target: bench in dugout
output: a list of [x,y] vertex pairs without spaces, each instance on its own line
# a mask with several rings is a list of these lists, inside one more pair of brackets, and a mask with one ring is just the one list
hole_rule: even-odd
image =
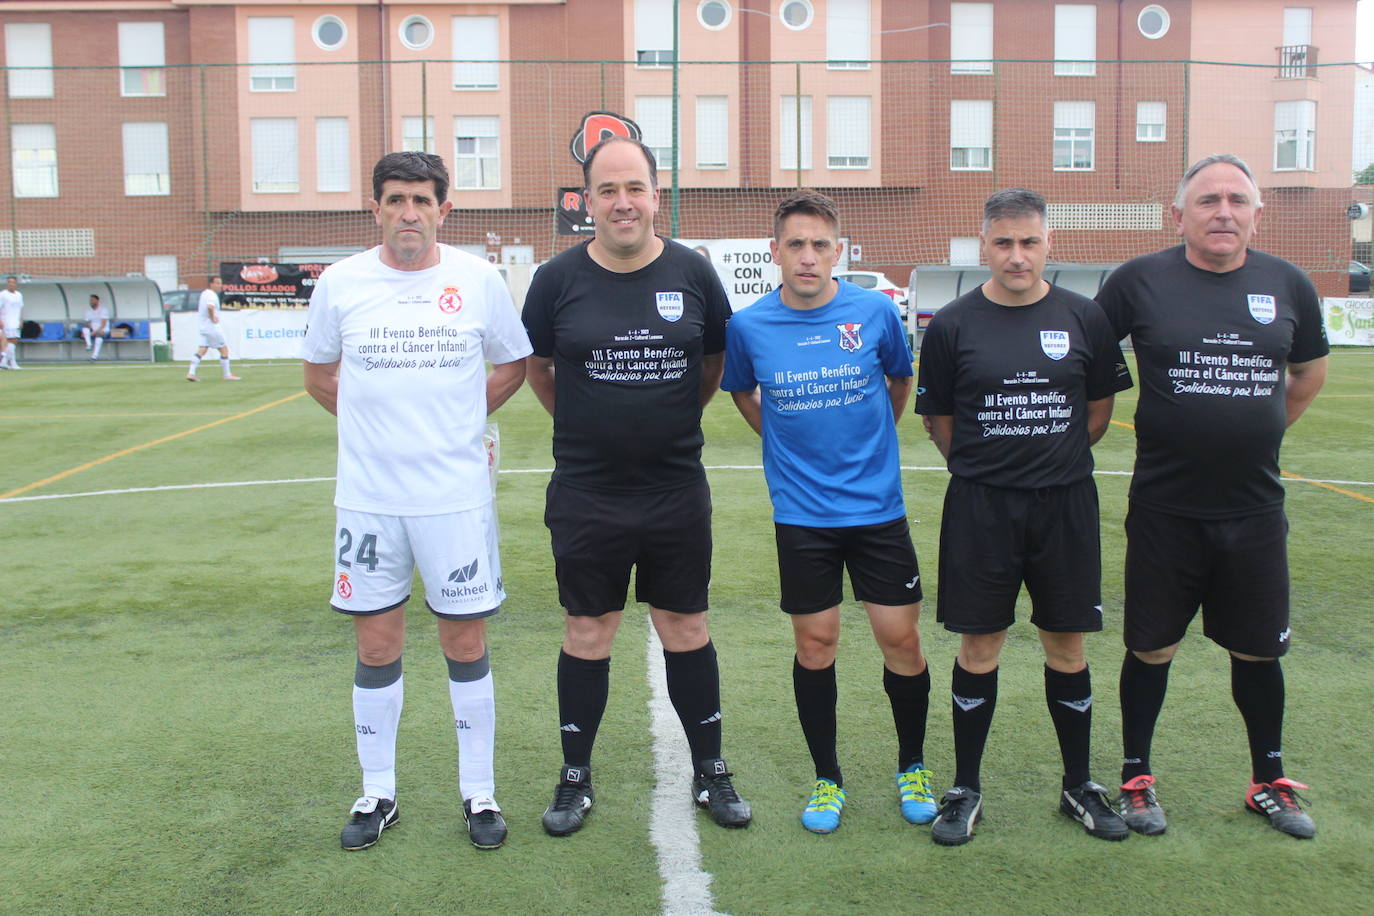
[[[25,321],[21,330],[20,353],[21,360],[29,358],[39,361],[62,361],[88,358],[81,334],[81,323],[69,325],[61,321]],[[99,361],[121,361],[127,358],[142,361],[152,361],[152,345],[149,320],[122,320],[116,317],[112,321],[111,334],[106,338]]]

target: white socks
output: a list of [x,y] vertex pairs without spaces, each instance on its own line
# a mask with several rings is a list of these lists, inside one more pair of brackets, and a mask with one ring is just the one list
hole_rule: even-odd
[[395,749],[398,726],[403,704],[403,677],[397,677],[394,682],[385,686],[370,688],[354,685],[353,696],[357,754],[363,773],[363,795],[391,799],[396,799]]
[[460,793],[464,799],[494,798],[494,747],[495,717],[494,686],[486,653],[475,662],[461,663],[448,659],[450,696],[454,715],[458,749],[458,772]]

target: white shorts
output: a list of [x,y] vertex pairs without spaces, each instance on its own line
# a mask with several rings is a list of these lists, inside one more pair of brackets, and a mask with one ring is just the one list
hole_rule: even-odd
[[456,618],[484,617],[496,613],[505,597],[501,572],[494,502],[478,508],[452,514],[410,517],[384,516],[338,508],[334,549],[335,574],[331,606],[337,611],[358,616],[390,611],[409,600],[415,569],[421,573],[428,608],[438,616]]
[[199,347],[215,348],[217,349],[226,346],[224,335],[217,324],[209,328],[201,328]]
[[22,307],[7,306],[0,309],[0,323],[4,327],[6,335],[11,338],[19,338],[21,330]]

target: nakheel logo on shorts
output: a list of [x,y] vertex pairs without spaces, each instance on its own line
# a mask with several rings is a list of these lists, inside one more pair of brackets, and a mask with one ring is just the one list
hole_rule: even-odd
[[669,322],[677,322],[684,315],[684,308],[683,293],[674,291],[672,292],[657,292],[655,295],[658,314],[665,320]]
[[479,560],[475,559],[469,564],[458,568],[451,572],[447,578],[449,582],[457,584],[457,588],[446,586],[441,589],[441,595],[445,598],[459,598],[484,594],[488,591],[488,583],[484,582],[478,586],[462,585],[476,578],[479,566]]
[[437,304],[441,312],[448,314],[455,314],[462,309],[463,304],[459,289],[455,287],[445,287],[443,291],[437,299]]
[[1041,330],[1039,333],[1041,350],[1051,359],[1057,361],[1062,359],[1068,354],[1070,346],[1069,332],[1062,330]]
[[1248,294],[1247,299],[1250,313],[1257,322],[1263,325],[1271,324],[1276,318],[1276,301],[1274,296],[1265,294]]
[[347,573],[340,573],[336,585],[336,592],[341,598],[346,599],[351,597],[353,589]]

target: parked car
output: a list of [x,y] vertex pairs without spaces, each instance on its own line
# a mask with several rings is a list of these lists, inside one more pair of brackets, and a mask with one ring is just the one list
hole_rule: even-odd
[[1348,272],[1349,276],[1349,284],[1348,288],[1350,293],[1369,292],[1371,287],[1371,268],[1363,263],[1351,260],[1349,264]]
[[201,290],[179,289],[170,291],[163,291],[162,297],[164,312],[196,311]]
[[893,283],[882,273],[869,271],[840,271],[833,274],[836,278],[840,278],[866,289],[874,289],[885,294],[893,301],[903,321],[907,319],[908,291],[904,288],[900,287]]

